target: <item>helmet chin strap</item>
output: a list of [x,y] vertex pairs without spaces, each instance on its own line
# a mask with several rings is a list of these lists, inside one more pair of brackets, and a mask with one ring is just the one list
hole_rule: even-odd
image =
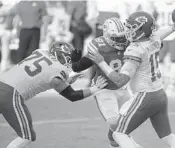
[[144,33],[143,33],[135,39],[132,41],[136,41],[140,39],[144,36]]

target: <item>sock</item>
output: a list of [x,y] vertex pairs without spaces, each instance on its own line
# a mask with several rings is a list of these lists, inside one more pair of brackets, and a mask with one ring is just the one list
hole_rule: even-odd
[[32,142],[30,140],[24,139],[20,137],[17,138],[10,143],[7,147],[8,148],[27,148],[27,146]]
[[119,144],[121,148],[137,148],[137,147],[133,141],[131,140],[129,136],[123,133],[115,132],[114,131],[113,136],[114,140]]
[[167,143],[170,148],[175,148],[175,134],[170,134],[170,135],[163,137],[162,140],[163,140]]

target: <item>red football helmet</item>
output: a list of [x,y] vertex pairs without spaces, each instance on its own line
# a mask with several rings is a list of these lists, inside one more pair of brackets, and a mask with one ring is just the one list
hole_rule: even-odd
[[153,17],[149,13],[141,11],[142,12],[138,12],[132,13],[126,21],[125,26],[126,26],[128,30],[126,32],[126,38],[130,41],[136,41],[144,37],[150,37],[155,29],[155,21]]
[[73,46],[71,44],[64,42],[56,42],[54,43],[50,46],[49,51],[52,55],[56,57],[56,58],[61,64],[66,66],[66,67],[70,68],[72,63],[71,60],[71,54],[73,50],[75,50]]

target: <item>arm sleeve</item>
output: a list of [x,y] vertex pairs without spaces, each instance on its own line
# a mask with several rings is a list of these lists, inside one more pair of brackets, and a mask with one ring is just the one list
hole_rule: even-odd
[[90,89],[75,90],[69,85],[69,86],[60,92],[61,95],[68,99],[68,100],[73,102],[78,101],[90,96],[91,94],[92,96],[92,93]]
[[78,62],[73,62],[72,64],[72,68],[74,72],[79,72],[84,70],[87,69],[93,65],[93,64],[92,60],[91,60],[86,57],[82,57]]
[[59,77],[56,77],[52,79],[51,83],[51,87],[55,89],[55,91],[56,91],[61,95],[70,101],[74,102],[77,101],[81,100],[91,95],[92,95],[92,94],[91,90],[87,88],[87,89],[78,90],[74,90],[71,86]]
[[83,91],[81,90],[77,90],[75,91],[70,85],[62,91],[59,93],[70,101],[74,102],[80,100],[82,100],[84,98]]

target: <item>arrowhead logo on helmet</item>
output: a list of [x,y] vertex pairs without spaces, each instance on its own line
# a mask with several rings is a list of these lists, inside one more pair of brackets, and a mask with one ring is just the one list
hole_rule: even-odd
[[145,23],[144,24],[149,20],[144,16],[141,16],[135,19],[135,20],[141,23]]

